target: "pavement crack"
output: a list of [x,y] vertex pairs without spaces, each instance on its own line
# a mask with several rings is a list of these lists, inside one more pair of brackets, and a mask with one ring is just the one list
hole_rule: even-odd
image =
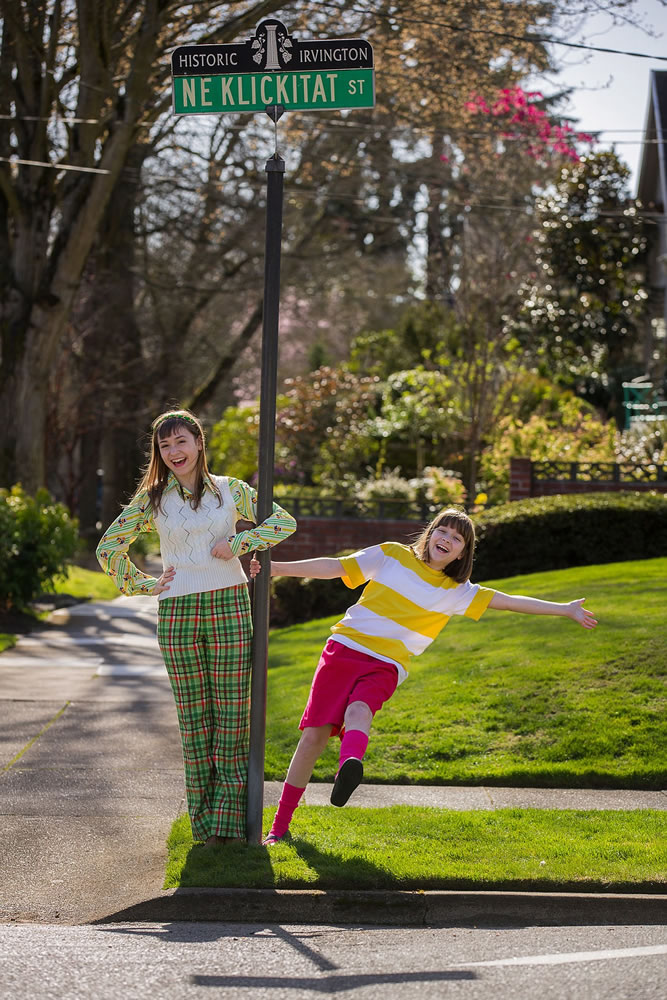
[[68,700],[40,730],[7,764],[2,767],[3,772],[7,771],[23,757],[23,756],[37,741],[65,712],[72,703]]

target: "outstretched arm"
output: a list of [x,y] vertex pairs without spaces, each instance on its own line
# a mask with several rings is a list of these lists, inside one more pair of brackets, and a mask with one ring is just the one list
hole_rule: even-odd
[[[283,562],[271,562],[271,576],[278,576],[301,577],[316,579],[329,579],[340,578],[345,574],[339,559],[324,557],[297,561]],[[259,561],[253,557],[250,564],[250,573],[253,578],[260,570]]]
[[315,579],[333,579],[341,577],[345,574],[340,560],[330,557],[324,557],[311,559],[287,562],[271,562],[271,576],[278,576],[303,577]]
[[489,608],[529,614],[563,616],[568,617],[587,629],[594,629],[597,622],[592,613],[583,607],[585,598],[566,603],[551,602],[518,595],[508,595],[498,591],[494,595],[489,604]]

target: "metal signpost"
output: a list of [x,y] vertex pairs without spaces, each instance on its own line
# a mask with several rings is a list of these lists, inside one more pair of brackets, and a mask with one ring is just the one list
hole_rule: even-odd
[[[239,43],[180,46],[171,55],[173,108],[175,115],[266,112],[276,125],[284,111],[373,108],[375,101],[372,45],[363,39],[330,39],[301,41],[291,37],[281,21],[268,18],[257,27],[255,36]],[[258,473],[257,521],[263,521],[272,513],[275,428],[284,160],[279,154],[277,150],[266,162],[267,196]],[[260,842],[262,831],[270,582],[270,551],[258,553],[262,570],[255,579],[253,589],[253,643],[248,784],[247,842]]]

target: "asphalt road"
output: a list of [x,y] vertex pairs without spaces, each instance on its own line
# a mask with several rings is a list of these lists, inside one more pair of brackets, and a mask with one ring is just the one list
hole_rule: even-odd
[[496,927],[408,928],[236,924],[192,922],[163,924],[112,924],[93,926],[0,925],[2,995],[17,1000],[91,1000],[174,1000],[244,1000],[303,1000],[331,994],[344,1000],[441,1000],[570,1000],[664,1000],[667,968],[667,927],[661,926]]

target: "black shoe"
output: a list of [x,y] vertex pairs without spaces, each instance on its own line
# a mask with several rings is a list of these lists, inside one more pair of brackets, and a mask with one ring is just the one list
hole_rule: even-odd
[[363,777],[363,764],[361,760],[354,757],[349,757],[341,766],[335,779],[330,798],[330,802],[334,805],[340,807],[346,804],[352,794],[361,782]]

